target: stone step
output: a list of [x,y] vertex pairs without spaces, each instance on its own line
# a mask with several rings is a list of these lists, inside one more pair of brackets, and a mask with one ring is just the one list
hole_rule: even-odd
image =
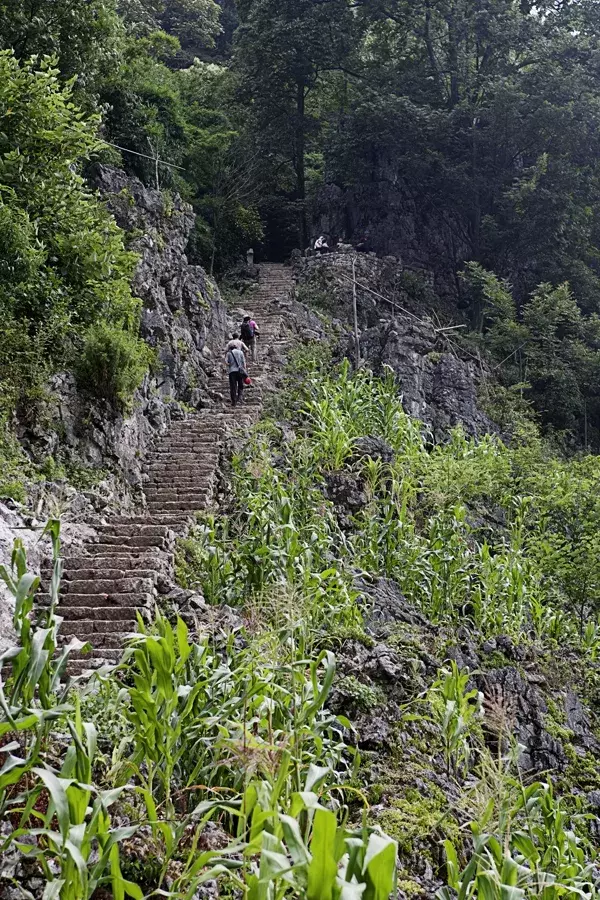
[[[130,631],[116,631],[113,627],[109,630],[101,632],[96,630],[91,632],[87,638],[94,648],[117,648],[122,647],[126,637],[136,632],[134,630]],[[61,632],[61,641],[63,644],[67,643],[74,637],[81,639],[81,635],[85,632],[84,628],[79,626],[84,622],[71,622],[65,631],[66,623]],[[91,623],[94,624],[102,624],[100,623]]]
[[[143,516],[127,517],[119,517],[119,521],[123,524],[166,524],[174,530],[178,529],[185,525],[190,520],[190,516],[176,516],[170,515],[160,516],[152,515],[148,515]],[[146,482],[146,485],[151,485],[153,482]]]
[[97,552],[96,548],[100,547],[115,546],[121,549],[125,547],[138,548],[142,548],[155,547],[161,549],[169,549],[173,542],[171,533],[169,529],[170,538],[160,535],[146,535],[142,534],[124,535],[102,534],[101,539],[96,543],[89,543],[89,549]]
[[136,556],[115,554],[108,557],[84,555],[64,557],[63,562],[63,569],[68,572],[87,570],[101,572],[109,566],[124,571],[137,571],[142,568],[154,567],[156,560],[156,555],[141,554]]
[[149,503],[149,508],[153,509],[176,510],[185,510],[200,511],[206,508],[207,504],[207,500],[199,501],[187,501],[159,501],[155,503]]
[[[103,543],[101,544],[91,544],[87,545],[88,552],[92,555],[104,557],[108,557],[112,556],[119,557],[122,553],[124,548],[122,544],[111,544]],[[171,554],[171,547],[156,546],[154,549],[155,554],[163,554],[165,558]],[[136,547],[132,545],[128,545],[127,549],[134,551],[137,549],[141,552],[147,552],[148,545]]]
[[152,452],[152,457],[168,454],[193,454],[197,456],[202,456],[208,459],[218,459],[220,454],[219,448],[216,448],[213,444],[207,445],[200,445],[182,440],[176,443],[165,444],[158,447]]
[[117,578],[109,577],[108,571],[96,572],[95,575],[101,577],[94,577],[93,570],[91,579],[79,577],[71,581],[63,581],[60,593],[69,596],[73,594],[85,595],[90,594],[123,594],[140,593],[152,595],[155,579],[155,572],[149,577],[122,577],[121,572]]
[[66,610],[71,610],[81,607],[87,608],[89,606],[112,608],[126,608],[147,607],[152,605],[154,601],[153,593],[105,593],[99,590],[96,594],[88,593],[68,593],[60,595],[60,605],[64,615]]
[[195,478],[197,484],[209,485],[214,479],[217,470],[213,469],[209,472],[203,469],[200,473],[196,466],[184,466],[180,468],[167,467],[163,469],[149,469],[147,473],[148,477],[148,481],[162,481],[163,483],[172,484],[182,478],[186,478],[190,477]]
[[56,613],[67,621],[74,622],[91,621],[96,624],[102,623],[102,628],[89,629],[87,623],[85,630],[80,624],[72,628],[82,629],[81,633],[90,634],[94,631],[107,631],[112,629],[112,623],[118,623],[119,628],[123,627],[124,622],[136,623],[136,611],[140,612],[144,618],[148,618],[148,609],[144,607],[127,607],[100,605],[92,605],[88,606],[73,606],[67,607],[59,606]]
[[199,477],[191,472],[187,474],[179,474],[177,478],[173,478],[168,480],[159,475],[154,477],[150,477],[144,486],[145,493],[160,488],[167,486],[175,486],[185,488],[192,486],[204,489],[209,491],[214,482],[214,478]]
[[[154,585],[159,573],[154,569],[126,569],[119,567],[106,568],[105,565],[101,568],[71,568],[66,571],[60,586],[69,585],[68,590],[86,582],[98,583],[95,579],[102,579],[102,581],[120,582],[124,580],[132,581],[143,580],[151,580]],[[75,592],[85,593],[82,589]]]
[[210,490],[202,487],[202,485],[191,484],[185,485],[172,485],[162,484],[146,490],[146,496],[148,500],[160,500],[163,496],[167,499],[181,497],[185,499],[195,500],[198,497],[206,498],[209,494]]
[[[102,647],[102,654],[90,652],[74,651],[70,656],[70,660],[69,665],[77,662],[88,663],[88,665],[96,660],[102,660],[102,662],[107,662],[118,663],[121,659],[123,655],[123,649],[115,648],[108,648]],[[93,649],[96,650],[95,646]]]
[[[72,619],[64,622],[61,628],[61,639],[65,644],[73,637],[88,640],[92,643],[97,639],[100,646],[105,639],[108,645],[119,646],[117,642],[123,640],[125,636],[133,634],[137,631],[137,619],[133,620],[125,619],[118,620]],[[111,643],[110,638],[114,639]]]
[[192,454],[195,456],[201,456],[207,459],[218,459],[220,454],[218,450],[216,451],[213,445],[198,445],[182,441],[175,444],[164,445],[158,448],[153,452],[150,458],[156,458],[167,454],[170,455]]
[[167,491],[159,493],[148,498],[148,502],[154,504],[156,508],[160,508],[161,504],[173,502],[174,503],[196,504],[200,510],[205,508],[210,499],[207,495],[203,493],[197,494],[193,492],[189,492],[182,494],[174,493]]
[[142,536],[167,538],[170,534],[170,529],[165,525],[139,524],[123,524],[110,522],[109,524],[97,526],[96,531],[100,534],[105,536],[110,535],[121,537]]

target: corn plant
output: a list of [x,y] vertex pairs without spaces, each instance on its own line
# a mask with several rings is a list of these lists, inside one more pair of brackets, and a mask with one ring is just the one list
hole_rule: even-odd
[[497,900],[520,900],[524,898],[540,898],[552,900],[562,896],[595,897],[596,891],[592,862],[587,862],[594,856],[591,846],[573,830],[560,800],[556,798],[551,784],[536,782],[526,787],[520,784],[516,797],[499,822],[503,828],[495,833],[486,832],[492,809],[483,818],[481,822],[472,822],[473,850],[466,867],[461,870],[457,850],[451,842],[445,841],[448,886],[437,893],[442,900],[456,897],[460,900],[480,896]]
[[472,744],[475,739],[477,722],[481,712],[482,696],[476,689],[467,690],[470,673],[460,671],[456,663],[451,661],[449,669],[442,670],[437,679],[427,692],[424,698],[430,710],[429,715],[417,716],[409,716],[408,718],[422,718],[434,724],[439,731],[447,773],[459,778],[468,774],[472,752]]
[[26,552],[21,541],[16,539],[13,550],[10,569],[0,565],[0,576],[7,586],[14,599],[13,625],[19,637],[19,644],[0,655],[0,678],[4,664],[11,662],[11,674],[7,702],[15,706],[29,707],[34,701],[45,710],[56,704],[56,697],[65,698],[69,687],[67,680],[61,685],[70,654],[85,647],[85,643],[74,639],[55,657],[62,618],[56,616],[55,611],[59,597],[59,590],[62,573],[62,561],[60,557],[60,522],[50,519],[41,536],[50,535],[53,547],[53,568],[49,587],[50,599],[48,607],[41,612],[39,626],[34,620],[34,607],[35,597],[40,585],[40,578],[27,571]]
[[240,822],[245,831],[247,843],[244,854],[249,863],[242,878],[235,881],[249,900],[279,900],[284,897],[306,898],[310,900],[351,900],[360,896],[372,900],[387,900],[395,889],[397,846],[392,839],[369,828],[350,829],[347,823],[347,812],[340,815],[321,804],[318,792],[326,778],[326,771],[312,767],[307,776],[303,791],[292,795],[282,807],[279,790],[283,778],[269,789],[263,784],[250,783],[242,798]]
[[[53,548],[53,566],[50,587],[50,604],[41,614],[41,624],[37,624],[34,610],[35,598],[40,582],[39,577],[28,571],[25,549],[20,539],[14,542],[10,569],[0,565],[0,575],[14,598],[13,624],[20,642],[0,655],[0,739],[9,734],[15,738],[2,747],[6,757],[0,771],[0,815],[8,808],[14,789],[39,761],[51,724],[71,710],[65,702],[69,688],[69,680],[64,675],[70,653],[85,646],[82,641],[73,640],[56,656],[61,618],[55,615],[62,569],[60,554],[60,527],[58,522],[50,520],[42,535],[50,535]],[[7,667],[11,671],[6,678]]]
[[[89,900],[100,885],[110,885],[115,898],[131,897],[135,900],[142,900],[142,893],[138,887],[122,877],[119,860],[119,844],[135,832],[135,827],[111,829],[110,810],[125,788],[101,792],[92,785],[92,768],[96,751],[96,731],[92,723],[82,723],[78,706],[75,721],[68,724],[72,740],[59,773],[46,766],[36,766],[30,770],[36,781],[32,788],[25,791],[13,804],[13,814],[20,814],[20,823],[10,836],[10,840],[24,855],[36,858],[47,882],[44,900]],[[29,827],[31,817],[39,823],[39,827]]]
[[173,817],[176,801],[184,808],[192,794],[214,788],[239,791],[257,770],[265,777],[276,771],[283,751],[290,752],[294,761],[293,774],[288,790],[299,790],[299,782],[310,763],[319,762],[333,770],[349,768],[353,758],[341,735],[350,723],[330,715],[324,708],[336,672],[334,654],[324,651],[314,660],[305,658],[302,637],[298,640],[285,628],[279,636],[277,656],[271,661],[261,656],[260,647],[236,648],[234,634],[218,648],[207,637],[192,645],[185,624],[179,619],[175,628],[159,614],[150,630],[140,622],[140,633],[132,640],[122,665],[133,685],[122,690],[120,698],[132,731],[115,755],[115,774],[135,777],[163,808],[168,819]]

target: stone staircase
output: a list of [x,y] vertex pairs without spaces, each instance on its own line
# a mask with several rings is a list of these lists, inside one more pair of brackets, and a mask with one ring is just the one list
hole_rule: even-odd
[[[147,620],[152,616],[158,595],[165,592],[174,581],[174,552],[177,537],[186,533],[194,519],[194,513],[209,508],[213,502],[219,463],[226,436],[235,430],[247,428],[260,416],[264,396],[281,366],[280,358],[289,346],[290,337],[286,335],[284,318],[278,310],[278,301],[286,299],[291,289],[290,270],[275,264],[261,265],[258,289],[244,302],[261,328],[258,364],[247,362],[253,385],[245,390],[244,403],[233,411],[229,404],[229,388],[226,373],[216,374],[209,379],[208,389],[215,402],[213,406],[180,422],[173,423],[167,433],[159,437],[147,462],[145,487],[146,509],[133,516],[113,516],[103,525],[96,527],[96,537],[75,554],[65,557],[58,613],[64,619],[61,632],[64,641],[74,637],[92,643],[91,653],[73,657],[69,668],[75,673],[119,660],[126,637],[136,630],[137,613]],[[51,564],[48,560],[42,574],[47,578]]]

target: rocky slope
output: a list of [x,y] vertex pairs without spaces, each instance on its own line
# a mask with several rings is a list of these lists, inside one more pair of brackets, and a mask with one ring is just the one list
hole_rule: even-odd
[[[228,328],[226,308],[215,282],[198,266],[189,265],[184,251],[195,219],[190,206],[180,199],[145,187],[141,182],[112,167],[98,166],[91,177],[128,238],[129,247],[140,255],[133,286],[142,304],[141,334],[156,352],[156,363],[133,399],[131,409],[121,412],[80,392],[72,374],[64,373],[52,378],[45,407],[35,422],[17,422],[17,436],[30,457],[50,470],[45,480],[27,484],[27,502],[23,505],[10,501],[0,505],[0,563],[8,563],[14,538],[24,538],[35,571],[48,547],[38,543],[41,528],[49,517],[57,516],[78,526],[63,526],[64,545],[78,555],[82,542],[90,537],[90,527],[101,524],[110,512],[134,513],[144,501],[142,488],[145,460],[157,436],[166,432],[172,422],[183,420],[188,413],[215,404],[208,381],[218,366]],[[9,640],[7,596],[0,587],[4,641]],[[68,480],[62,473],[63,467],[72,474]]]
[[342,351],[354,359],[354,337],[347,333],[352,326],[352,266],[354,258],[357,284],[357,304],[362,359],[378,373],[384,366],[392,369],[400,383],[406,411],[430,427],[435,438],[443,436],[449,429],[461,423],[469,434],[478,435],[497,430],[478,404],[478,390],[484,375],[483,363],[475,355],[460,348],[452,338],[452,332],[442,330],[437,315],[440,302],[433,290],[431,273],[424,272],[418,277],[394,257],[379,258],[372,254],[354,254],[349,248],[324,256],[295,260],[300,297],[310,305],[323,310],[337,319],[348,336]]

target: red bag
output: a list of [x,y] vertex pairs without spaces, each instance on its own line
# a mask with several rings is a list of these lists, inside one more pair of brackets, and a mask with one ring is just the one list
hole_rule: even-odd
[[252,384],[251,378],[249,376],[245,376],[247,377],[244,380],[244,385],[248,386]]

